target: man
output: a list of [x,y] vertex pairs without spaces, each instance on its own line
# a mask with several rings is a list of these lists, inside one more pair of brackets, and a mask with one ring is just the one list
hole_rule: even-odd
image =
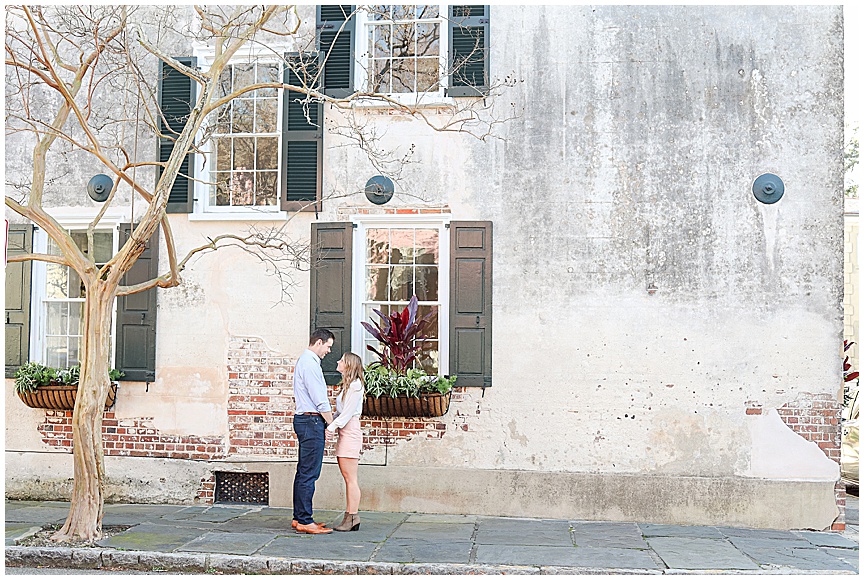
[[321,361],[330,351],[334,341],[334,334],[326,329],[318,328],[311,334],[308,348],[300,356],[295,366],[293,385],[295,404],[293,427],[299,443],[298,463],[293,486],[293,517],[292,526],[297,532],[312,534],[325,534],[334,531],[321,523],[315,523],[312,517],[313,512],[312,501],[315,489],[315,483],[320,476],[326,439],[325,431],[327,426],[333,419],[332,411],[327,394],[327,388],[321,367]]

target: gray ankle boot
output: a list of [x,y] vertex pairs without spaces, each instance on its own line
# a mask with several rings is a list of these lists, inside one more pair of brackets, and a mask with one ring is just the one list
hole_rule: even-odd
[[358,514],[350,514],[346,512],[342,521],[339,525],[333,526],[333,530],[341,532],[356,531],[360,529],[360,519]]

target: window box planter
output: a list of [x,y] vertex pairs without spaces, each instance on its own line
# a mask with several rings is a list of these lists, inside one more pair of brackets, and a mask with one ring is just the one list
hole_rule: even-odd
[[[73,410],[78,387],[77,385],[39,385],[32,391],[24,393],[18,392],[19,397],[27,407],[51,410]],[[110,408],[115,402],[118,383],[112,382],[106,399],[105,408]]]
[[371,395],[367,395],[364,402],[363,417],[437,417],[445,415],[449,408],[451,392],[445,394],[435,393],[421,393],[419,398],[402,395],[394,397],[383,395],[377,398]]

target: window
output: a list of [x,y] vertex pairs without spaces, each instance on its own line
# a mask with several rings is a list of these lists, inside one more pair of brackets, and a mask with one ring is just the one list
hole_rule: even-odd
[[369,8],[365,15],[365,33],[358,35],[363,46],[360,51],[363,68],[366,72],[366,82],[368,91],[389,94],[412,93],[438,93],[442,91],[441,81],[444,67],[443,41],[442,32],[447,29],[443,25],[446,10],[437,5],[377,5]]
[[372,310],[378,310],[386,316],[407,306],[412,296],[416,295],[419,303],[418,316],[432,315],[424,333],[429,338],[424,342],[415,365],[433,374],[447,372],[447,348],[446,327],[448,296],[447,286],[448,266],[446,247],[449,242],[442,222],[407,223],[403,222],[362,222],[357,230],[354,279],[357,301],[355,308],[359,315],[355,319],[353,344],[362,345],[356,351],[368,363],[378,359],[366,346],[370,345],[380,351],[377,341],[360,325],[360,321],[371,322],[381,320]]
[[[329,328],[334,334],[333,352],[353,351],[371,362],[366,345],[373,343],[360,323],[371,318],[372,306],[387,310],[404,306],[412,293],[416,293],[422,306],[437,314],[429,347],[420,361],[420,366],[444,375],[456,374],[456,386],[490,387],[492,383],[492,223],[487,221],[451,221],[448,215],[410,217],[401,215],[358,215],[350,222],[315,222],[311,223],[312,259],[310,294],[310,328]],[[336,358],[325,357],[321,364],[325,379],[329,385],[337,385],[342,376],[336,371]]]
[[[209,164],[210,171],[208,204],[210,208],[263,207],[277,209],[278,204],[280,115],[280,90],[275,88],[262,88],[242,94],[217,110]],[[220,77],[218,99],[253,84],[281,82],[281,68],[278,62],[254,61],[227,65]]]
[[[73,269],[59,264],[40,263],[44,269],[44,284],[36,288],[36,292],[40,292],[41,305],[38,312],[42,319],[40,324],[44,332],[34,333],[37,344],[32,360],[41,360],[48,366],[66,368],[78,364],[83,332],[83,308],[86,291],[81,280]],[[102,267],[115,253],[115,241],[114,232],[110,230],[95,230],[94,234],[93,247],[94,256],[97,266]],[[88,246],[86,230],[71,230],[70,235],[75,242],[86,254]],[[60,255],[59,247],[49,238],[42,233],[43,241],[49,254]]]

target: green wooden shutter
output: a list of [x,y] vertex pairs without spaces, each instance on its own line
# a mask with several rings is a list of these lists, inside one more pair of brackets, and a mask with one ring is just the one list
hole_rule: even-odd
[[355,19],[353,15],[354,6],[326,5],[319,5],[317,9],[317,18],[318,40],[321,58],[324,64],[323,85],[324,93],[335,98],[343,98],[353,94],[354,60],[354,53],[353,48],[355,29]]
[[[312,102],[304,107],[305,93],[284,90],[283,95],[282,162],[281,209],[287,211],[320,211],[321,190],[322,128],[323,112],[322,104]],[[284,82],[289,85],[314,87],[318,68],[318,61],[310,55],[293,53],[286,56],[286,64],[283,75]]]
[[[5,369],[6,377],[12,377],[19,367],[29,360],[31,285],[32,261],[10,263],[6,265],[5,307],[6,311],[5,338]],[[8,228],[7,251],[9,256],[32,252],[33,225],[29,224],[10,224]]]
[[[156,347],[157,289],[153,288],[144,292],[118,297],[115,367],[125,373],[124,380],[135,381],[155,381]],[[159,230],[157,229],[147,244],[144,251],[132,267],[124,276],[121,285],[132,285],[145,282],[158,276],[158,250]],[[120,224],[120,247],[129,239],[133,228],[132,224]]]
[[452,221],[450,225],[451,254],[450,273],[450,373],[457,375],[456,386],[472,386],[489,387],[492,383],[492,223],[484,221],[473,222]]
[[483,96],[489,91],[489,38],[490,6],[449,6],[449,48],[448,69],[450,73],[449,86],[447,90],[447,96]]
[[[159,120],[160,132],[164,135],[176,138],[182,130],[188,118],[195,99],[195,81],[164,62],[160,60],[160,72],[158,88],[159,106],[162,113]],[[190,178],[194,169],[193,157],[190,153],[184,160],[170,192],[168,204],[166,208],[166,213],[191,213],[193,206],[194,183]],[[159,138],[159,162],[167,161],[174,147],[174,139]],[[193,57],[177,57],[177,61],[192,68],[196,65]],[[162,173],[162,167],[157,167],[157,183]]]
[[310,310],[310,332],[316,328],[328,328],[334,335],[333,353],[322,360],[322,367],[327,385],[336,385],[342,377],[336,369],[336,364],[342,353],[351,350],[351,306],[352,250],[353,223],[348,222],[312,223]]

